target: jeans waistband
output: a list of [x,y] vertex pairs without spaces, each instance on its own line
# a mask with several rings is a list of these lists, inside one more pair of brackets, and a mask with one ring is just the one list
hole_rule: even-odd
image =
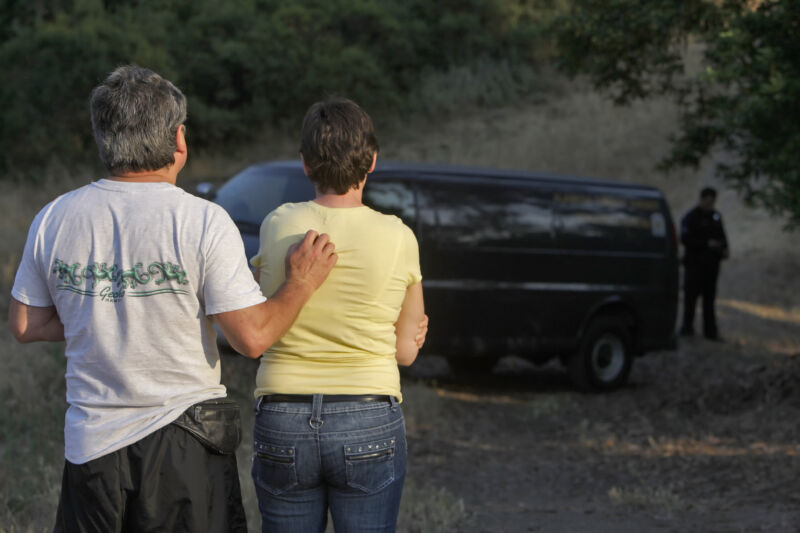
[[254,413],[260,412],[262,405],[269,403],[291,403],[304,404],[310,406],[312,411],[317,417],[321,415],[323,405],[331,405],[337,403],[351,402],[367,404],[372,403],[386,402],[390,404],[393,410],[399,406],[399,401],[395,396],[389,395],[326,395],[320,394],[306,395],[284,394],[260,395],[256,401],[254,407]]
[[[322,403],[339,402],[387,402],[398,401],[393,396],[385,395],[321,395],[322,399]],[[278,402],[301,403],[313,403],[315,395],[309,394],[274,394],[270,395],[264,395],[259,398],[261,403],[274,403]]]

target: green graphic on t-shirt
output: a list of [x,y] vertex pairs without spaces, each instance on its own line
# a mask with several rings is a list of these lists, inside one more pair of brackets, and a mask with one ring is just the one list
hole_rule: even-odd
[[[126,296],[135,297],[148,297],[163,294],[189,294],[189,290],[178,287],[157,287],[150,290],[133,290],[140,286],[145,286],[152,282],[157,286],[167,283],[181,285],[189,284],[186,272],[180,265],[169,262],[153,261],[144,269],[142,263],[136,263],[132,268],[124,269],[115,264],[109,266],[105,263],[95,263],[82,267],[81,263],[69,264],[59,259],[55,259],[51,273],[57,276],[62,283],[57,285],[56,289],[72,292],[83,296],[98,297],[102,300],[114,303]],[[97,286],[104,283],[108,284],[101,287]]]

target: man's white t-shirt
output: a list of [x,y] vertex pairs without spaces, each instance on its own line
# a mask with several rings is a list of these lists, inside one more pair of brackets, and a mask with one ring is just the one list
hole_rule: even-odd
[[191,195],[168,183],[129,183],[104,179],[63,195],[46,206],[33,221],[11,295],[28,306],[45,307],[54,305],[65,328],[67,366],[66,375],[68,408],[65,421],[65,457],[74,464],[84,463],[132,444],[175,420],[188,407],[203,400],[226,396],[220,381],[220,364],[212,315],[256,305],[265,300],[247,265],[243,244],[236,227],[223,208]]

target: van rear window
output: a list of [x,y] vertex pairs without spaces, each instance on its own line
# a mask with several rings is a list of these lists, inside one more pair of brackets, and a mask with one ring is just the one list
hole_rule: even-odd
[[409,183],[401,181],[381,180],[368,180],[364,190],[364,204],[382,213],[398,216],[409,227],[416,231],[417,219],[415,195],[413,188]]
[[624,194],[592,191],[576,193],[572,192],[555,192],[554,203],[556,210],[555,224],[559,241],[571,248],[584,248],[593,249],[599,246],[603,249],[636,252],[659,252],[665,250],[665,241],[667,237],[667,222],[661,210],[661,204],[658,199],[638,197]]
[[250,167],[232,178],[225,185],[220,188],[214,201],[223,207],[237,223],[242,223],[259,226],[267,214],[282,204],[288,202],[299,202],[314,199],[314,189],[309,180],[303,176],[299,176],[260,167]]

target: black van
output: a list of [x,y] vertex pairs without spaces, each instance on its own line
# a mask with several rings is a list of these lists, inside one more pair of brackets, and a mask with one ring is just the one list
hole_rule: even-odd
[[[567,367],[573,382],[581,389],[612,389],[626,381],[634,357],[648,351],[674,348],[678,289],[678,246],[673,222],[664,196],[655,188],[630,184],[501,170],[386,162],[379,162],[365,189],[364,203],[379,211],[399,216],[418,236],[424,291],[432,328],[423,352],[445,355],[454,369],[490,369],[501,355],[514,354],[540,364],[558,356]],[[298,161],[266,163],[250,167],[228,181],[216,193],[204,191],[229,212],[241,231],[248,257],[257,253],[259,228],[265,215],[282,203],[310,200],[315,194]]]

